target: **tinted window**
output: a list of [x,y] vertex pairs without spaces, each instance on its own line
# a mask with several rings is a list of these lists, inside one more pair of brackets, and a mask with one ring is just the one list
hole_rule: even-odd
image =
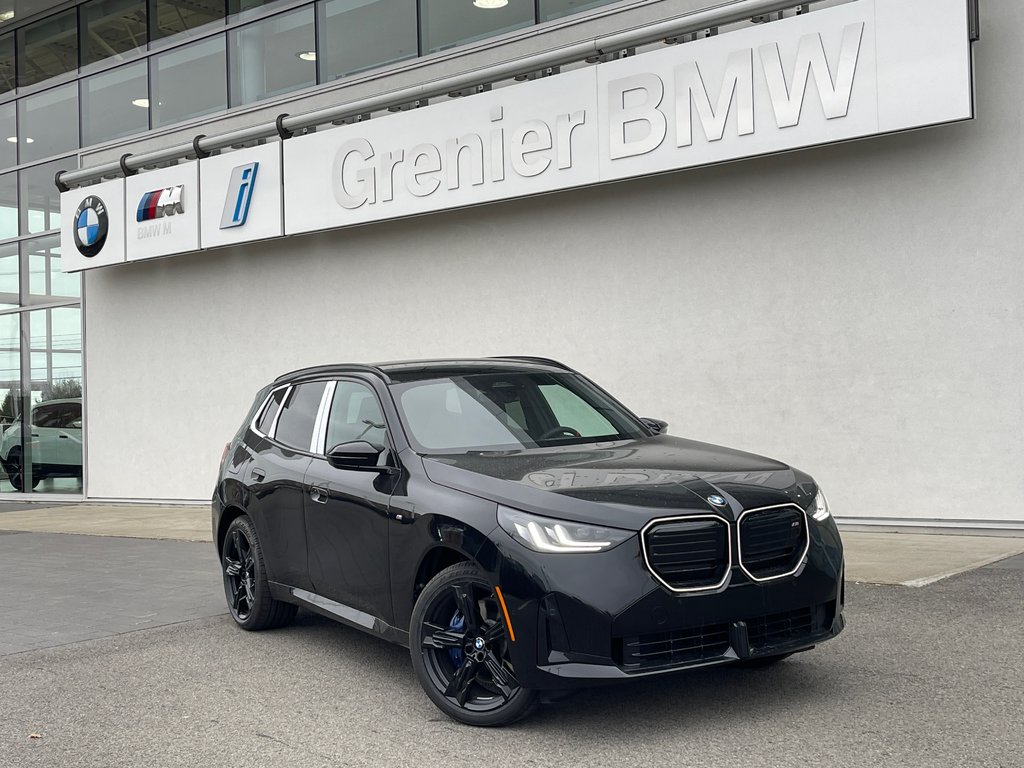
[[278,420],[275,437],[278,441],[295,448],[309,450],[315,421],[325,386],[324,381],[299,385],[291,389]]
[[327,0],[318,4],[320,45],[318,51],[321,68],[321,81],[327,81],[360,71],[416,56],[418,52],[416,23],[417,13],[415,0]]
[[96,144],[135,133],[145,132],[149,126],[149,98],[147,62],[141,61],[83,79],[81,83],[81,98],[82,140],[84,145]]
[[385,438],[385,421],[377,397],[368,386],[356,382],[339,381],[336,386],[327,425],[326,448],[329,450],[338,444],[359,440],[364,440],[376,445],[383,445]]
[[226,49],[224,36],[220,35],[197,43],[168,51],[151,58],[152,91],[149,100],[153,127],[159,127],[201,116],[212,112],[227,109]]
[[78,43],[77,10],[71,9],[22,28],[18,30],[19,46],[21,54],[18,69],[18,84],[22,87],[29,86],[58,75],[76,70],[78,66]]
[[273,393],[270,400],[256,425],[259,432],[264,434],[268,434],[269,430],[280,407],[280,403],[288,388],[285,387],[277,390]]
[[315,28],[313,8],[307,7],[233,30],[229,34],[229,58],[231,65],[230,102],[233,107],[316,84]]
[[44,427],[55,427],[59,425],[61,415],[60,410],[60,406],[52,405],[40,406],[33,410],[32,421],[35,426]]

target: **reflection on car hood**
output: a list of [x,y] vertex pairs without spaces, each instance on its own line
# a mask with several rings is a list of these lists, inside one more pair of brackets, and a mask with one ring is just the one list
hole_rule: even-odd
[[[782,463],[748,453],[674,437],[660,436],[640,440],[568,446],[562,448],[425,456],[424,463],[429,478],[436,483],[531,512],[584,522],[638,529],[654,517],[714,511],[732,519],[742,510],[793,501],[806,508],[816,491],[811,477]],[[729,502],[725,508],[710,504],[708,496],[721,495]]]

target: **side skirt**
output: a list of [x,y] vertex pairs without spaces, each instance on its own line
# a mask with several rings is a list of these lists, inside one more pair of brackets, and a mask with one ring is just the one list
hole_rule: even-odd
[[392,626],[380,618],[307,590],[278,583],[270,582],[271,591],[275,599],[296,604],[318,614],[408,648],[408,632]]

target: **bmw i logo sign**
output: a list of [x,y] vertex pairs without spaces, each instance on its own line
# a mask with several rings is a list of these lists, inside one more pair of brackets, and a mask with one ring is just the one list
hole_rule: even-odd
[[712,505],[719,506],[726,506],[726,500],[722,496],[718,495],[711,495],[706,498]]
[[99,197],[94,195],[85,198],[78,207],[74,215],[74,226],[73,235],[75,244],[80,253],[86,257],[92,257],[99,253],[106,241],[109,225],[107,210],[105,205]]

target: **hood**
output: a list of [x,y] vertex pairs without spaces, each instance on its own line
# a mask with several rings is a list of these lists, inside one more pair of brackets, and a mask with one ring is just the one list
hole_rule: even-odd
[[[812,478],[778,461],[735,450],[675,437],[659,436],[646,439],[540,449],[423,456],[424,465],[430,481],[529,512],[571,520],[636,530],[655,517],[715,512],[733,520],[744,509],[794,502],[805,508],[817,493]],[[712,505],[707,499],[714,494],[726,498],[726,507]]]

